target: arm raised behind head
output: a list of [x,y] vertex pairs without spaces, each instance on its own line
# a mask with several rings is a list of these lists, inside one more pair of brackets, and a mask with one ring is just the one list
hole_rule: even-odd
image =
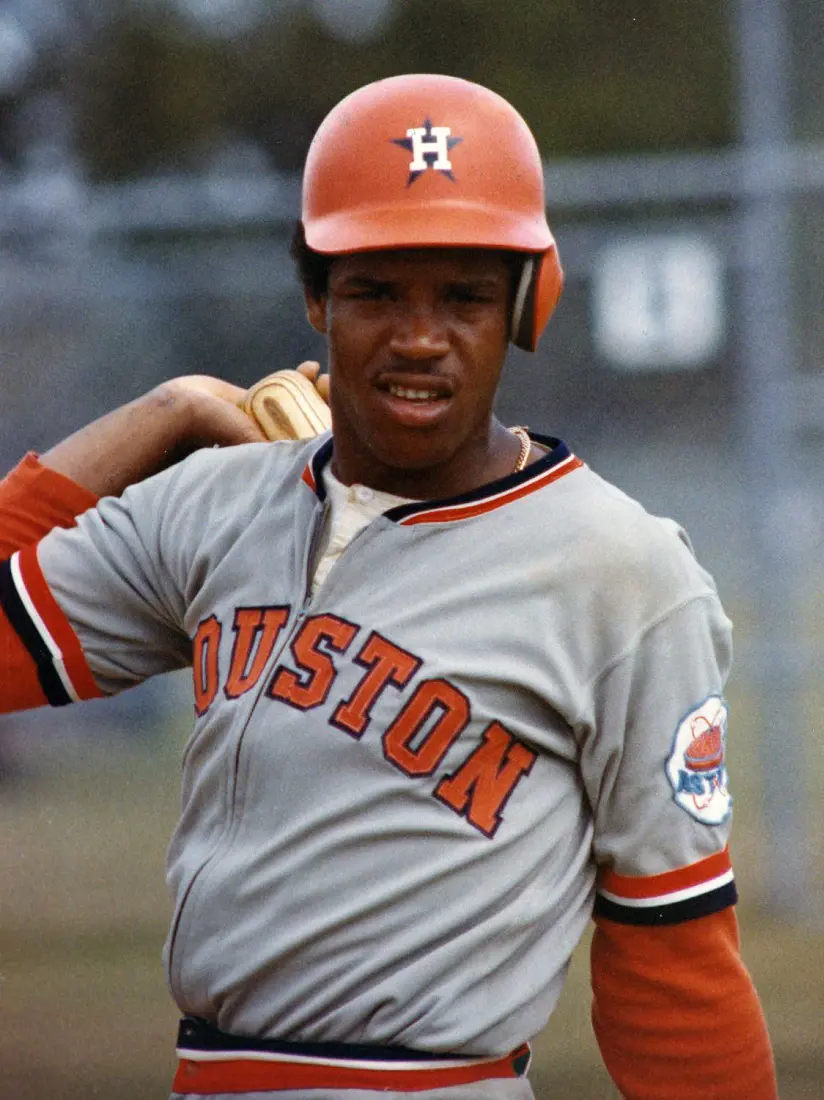
[[[193,375],[164,382],[147,394],[101,417],[51,448],[42,458],[31,452],[6,478],[0,480],[0,714],[54,701],[43,681],[53,664],[54,640],[44,650],[27,626],[26,599],[27,585],[33,583],[51,610],[53,621],[75,663],[75,698],[91,698],[99,693],[70,628],[40,583],[35,544],[55,527],[72,527],[79,514],[95,506],[101,496],[117,496],[130,485],[166,468],[200,447],[264,441],[266,437],[256,422],[238,407],[248,391],[211,376]],[[328,400],[328,379],[318,380],[319,364],[307,361],[296,368],[317,386],[321,398]]]
[[232,383],[204,375],[190,375],[164,382],[146,394],[116,409],[74,433],[41,456],[42,464],[64,475],[98,496],[118,495],[128,486],[166,468],[200,447],[214,445],[226,446],[261,441],[265,438],[252,420],[237,407],[245,391]]
[[[265,441],[266,437],[258,424],[238,407],[248,392],[231,383],[206,375],[188,375],[163,382],[148,393],[100,418],[51,448],[40,458],[43,465],[64,475],[98,496],[118,495],[128,486],[166,468],[202,446],[226,446]],[[307,360],[295,369],[315,384],[323,401],[328,401],[328,377],[319,378],[319,363]]]

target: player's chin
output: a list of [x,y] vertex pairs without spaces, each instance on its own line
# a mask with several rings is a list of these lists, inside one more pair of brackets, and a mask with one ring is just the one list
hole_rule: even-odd
[[373,424],[369,436],[369,445],[375,459],[386,467],[399,471],[422,472],[435,469],[451,461],[455,447],[455,433],[440,425],[410,427],[382,420]]
[[450,455],[448,449],[439,445],[434,441],[398,439],[398,433],[390,435],[381,435],[380,439],[376,440],[372,448],[375,457],[383,466],[400,472],[419,473],[438,468],[449,461]]
[[454,448],[456,436],[456,426],[453,422],[453,402],[449,400],[425,402],[404,401],[390,398],[380,400],[370,408],[364,422],[376,456],[387,465],[405,469],[424,469],[438,465],[449,458]]

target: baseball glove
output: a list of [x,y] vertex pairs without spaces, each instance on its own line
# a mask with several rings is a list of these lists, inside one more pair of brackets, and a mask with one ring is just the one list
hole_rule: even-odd
[[308,439],[331,429],[331,417],[329,408],[312,381],[298,371],[289,369],[276,372],[263,378],[249,389],[238,403],[240,408],[255,420],[269,440],[297,439]]

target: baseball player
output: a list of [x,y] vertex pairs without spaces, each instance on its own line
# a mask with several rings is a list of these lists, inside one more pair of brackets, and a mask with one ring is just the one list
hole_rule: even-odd
[[775,1100],[772,1052],[757,996],[739,953],[728,842],[731,800],[725,763],[730,624],[683,531],[616,490],[556,438],[501,424],[493,405],[509,341],[533,350],[561,294],[562,270],[545,214],[542,165],[532,134],[514,108],[490,90],[449,76],[412,75],[377,81],[344,99],[319,127],[306,161],[301,220],[294,244],[311,324],[328,339],[333,431],[303,442],[263,443],[237,406],[238,391],[219,380],[180,379],[107,416],[39,458],[30,454],[0,489],[3,708],[10,709],[114,694],[162,671],[191,666],[195,721],[183,758],[182,810],[167,861],[176,908],[164,955],[170,987],[182,1014],[174,1095],[319,1100],[420,1096],[431,1100],[528,1100],[529,1040],[542,1030],[560,994],[570,956],[592,916],[593,1024],[604,1061],[621,1094],[633,1100]]

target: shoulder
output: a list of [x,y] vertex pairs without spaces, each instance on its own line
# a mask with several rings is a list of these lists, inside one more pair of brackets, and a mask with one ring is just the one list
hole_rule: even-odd
[[303,489],[308,500],[309,492],[300,479],[313,446],[297,443],[254,443],[223,449],[204,449],[163,472],[130,486],[121,496],[105,497],[79,517],[76,528],[52,530],[40,543],[39,560],[50,578],[80,575],[84,583],[101,568],[108,574],[141,578],[173,578],[173,591],[180,593],[207,569],[222,561],[248,532],[264,541],[293,528],[296,497]]
[[638,501],[584,465],[573,477],[564,479],[557,487],[565,489],[544,511],[544,523],[563,525],[562,543],[570,582],[593,593],[600,592],[603,602],[623,612],[630,607],[643,618],[653,618],[664,609],[674,607],[698,596],[717,597],[714,579],[699,563],[686,530],[674,519],[652,514]]
[[286,479],[297,469],[298,477],[315,448],[315,442],[280,441],[272,443],[252,443],[224,448],[205,448],[195,452],[175,467],[172,480],[181,485],[194,486],[205,484],[236,488],[249,482],[255,483],[274,477]]
[[240,513],[260,506],[262,491],[269,498],[296,486],[313,449],[310,444],[298,442],[244,444],[226,448],[206,448],[198,451],[168,470],[131,488],[124,493],[123,500],[130,507],[148,506],[163,512],[183,510],[190,513],[193,509],[228,509]]
[[681,559],[685,555],[694,561],[694,550],[688,534],[678,521],[669,517],[652,514],[640,501],[585,466],[579,488],[579,497],[576,509],[583,530],[599,542],[609,554],[631,559],[675,555]]
[[158,474],[132,485],[119,497],[105,497],[83,517],[80,526],[92,530],[99,526],[131,533],[147,545],[188,540],[193,538],[226,541],[264,515],[276,522],[284,518],[301,486],[301,476],[316,444],[314,440],[308,442],[253,443],[224,448],[205,448]]

